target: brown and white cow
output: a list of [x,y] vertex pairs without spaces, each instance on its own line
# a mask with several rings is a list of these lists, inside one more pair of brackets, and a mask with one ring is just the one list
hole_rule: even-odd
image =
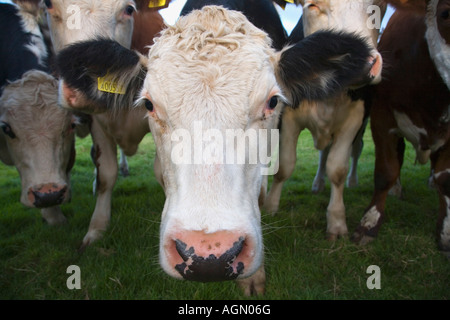
[[[131,47],[134,22],[134,16],[138,22],[137,27],[144,28],[135,32],[134,37],[136,49],[145,49],[141,41],[147,42],[150,46],[153,36],[162,29],[162,19],[156,8],[148,8],[149,0],[140,0],[136,1],[141,12],[136,13],[136,2],[131,0],[45,0],[44,3],[46,7],[52,42],[56,52],[75,42],[103,37],[114,39],[123,46],[127,48]],[[147,110],[143,107],[132,109],[124,109],[111,112],[105,112],[92,115],[91,134],[93,141],[93,160],[96,167],[96,184],[94,188],[97,194],[97,200],[88,231],[83,240],[82,248],[99,238],[110,222],[112,193],[117,177],[118,170],[117,151],[117,145],[121,151],[121,162],[122,170],[127,170],[125,156],[130,156],[135,154],[142,139],[149,131],[148,121],[144,118]],[[143,22],[150,11],[150,16],[158,19]],[[75,99],[75,95],[68,99]],[[165,5],[171,1],[166,0]]]
[[[160,264],[167,273],[173,277],[199,281],[214,281],[249,278],[245,284],[247,292],[264,292],[263,245],[258,199],[264,194],[263,173],[267,165],[261,158],[250,161],[255,152],[270,154],[272,133],[276,126],[285,98],[298,100],[309,99],[323,99],[373,72],[370,50],[362,39],[354,35],[328,32],[319,32],[280,52],[275,51],[267,34],[250,23],[242,13],[216,6],[207,6],[178,19],[176,24],[164,30],[150,50],[148,59],[109,40],[99,40],[76,44],[62,51],[57,59],[61,74],[62,104],[70,109],[87,108],[98,111],[102,108],[124,109],[135,99],[147,109],[147,116],[160,158],[160,170],[155,171],[163,183],[166,196],[160,231]],[[107,73],[110,82],[122,89],[123,95],[112,95],[96,90],[98,79]],[[240,143],[239,136],[244,138],[254,136],[253,142]],[[240,163],[235,157],[244,158]]]
[[[365,111],[363,100],[355,96],[354,91],[355,87],[346,87],[337,95],[332,97],[325,101],[296,101],[293,108],[286,108],[282,116],[281,122],[279,172],[275,174],[271,188],[266,199],[265,206],[268,211],[275,213],[278,209],[283,183],[292,175],[296,162],[296,151],[298,138],[302,130],[308,129],[313,136],[315,147],[320,150],[325,150],[325,154],[321,154],[322,162],[326,161],[326,171],[331,183],[331,193],[330,200],[327,210],[327,232],[329,239],[348,234],[346,222],[343,194],[353,142],[362,125]],[[340,31],[352,32],[363,37],[371,48],[373,69],[370,77],[361,81],[358,85],[374,84],[381,80],[382,59],[376,48],[379,29],[376,18],[380,23],[386,9],[386,4],[382,1],[362,0],[301,0],[295,2],[303,6],[303,15],[290,37],[290,42],[295,42],[306,36],[325,29]],[[316,191],[320,190],[321,186],[315,185]],[[315,181],[316,185],[322,181]],[[315,179],[320,180],[318,175]],[[356,155],[360,152],[360,147]]]
[[78,120],[68,111],[58,107],[58,83],[55,78],[41,71],[32,70],[25,73],[22,78],[5,86],[0,102],[0,160],[7,165],[15,166],[19,172],[22,186],[21,190],[21,202],[28,207],[39,208],[44,219],[51,225],[59,224],[67,221],[58,206],[70,200],[70,182],[69,175],[75,159],[75,141],[74,130]]
[[432,177],[438,190],[440,202],[438,222],[438,240],[440,249],[450,252],[450,76],[450,0],[423,0],[405,1],[393,1],[398,9],[391,18],[380,40],[379,49],[389,67],[386,71],[380,84],[372,88],[371,99],[367,101],[371,107],[371,128],[375,146],[376,158],[374,176],[374,192],[373,197],[354,235],[355,241],[364,244],[376,237],[385,216],[385,202],[388,191],[398,178],[400,173],[405,145],[404,139],[408,140],[416,150],[417,160],[421,165],[431,160]]

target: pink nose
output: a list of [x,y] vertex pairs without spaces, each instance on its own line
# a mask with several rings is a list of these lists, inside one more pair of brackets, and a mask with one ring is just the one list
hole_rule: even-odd
[[244,272],[246,267],[251,264],[253,253],[252,247],[246,239],[245,235],[227,231],[221,231],[209,234],[199,231],[188,231],[178,234],[170,239],[165,248],[169,264],[184,278],[188,280],[205,282],[231,280],[236,278]]
[[42,208],[54,206],[61,204],[66,201],[67,195],[67,185],[60,185],[52,183],[30,187],[28,190],[28,198],[29,202],[37,208]]

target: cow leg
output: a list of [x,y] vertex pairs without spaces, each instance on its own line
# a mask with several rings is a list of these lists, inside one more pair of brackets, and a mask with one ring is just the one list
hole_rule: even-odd
[[39,211],[41,211],[41,215],[46,222],[50,225],[60,225],[66,223],[67,221],[66,217],[63,214],[60,207],[59,206],[55,206],[53,207],[43,208]]
[[450,143],[447,143],[439,152],[433,172],[435,172],[433,176],[434,180],[434,184],[438,191],[440,204],[439,209],[439,214],[437,224],[438,243],[439,249],[448,252],[450,256]]
[[317,172],[312,185],[312,192],[315,194],[319,193],[323,191],[325,187],[326,165],[327,160],[331,145],[328,145],[324,150],[320,150],[319,153],[319,163]]
[[111,214],[111,204],[113,188],[117,179],[118,170],[117,153],[117,147],[113,139],[106,135],[96,119],[94,119],[92,125],[91,133],[95,150],[95,163],[97,175],[96,179],[97,185],[97,199],[96,204],[90,223],[88,231],[83,240],[82,249],[102,236],[102,232],[105,231],[109,223]]
[[352,158],[351,164],[350,171],[347,177],[347,186],[350,188],[358,186],[358,178],[357,173],[358,161],[362,153],[363,148],[364,144],[363,138],[368,121],[369,117],[366,117],[363,122],[363,124],[359,130],[353,142],[352,147],[351,160]]
[[357,133],[361,126],[363,120],[364,108],[361,103],[356,103],[349,111],[349,115],[342,123],[339,130],[334,134],[333,142],[330,149],[326,165],[327,175],[330,181],[331,187],[331,191],[329,204],[327,208],[327,235],[329,240],[335,240],[340,236],[347,235],[348,231],[346,223],[345,208],[343,196],[346,177],[348,172],[350,156],[353,142]]
[[380,227],[384,219],[384,215],[386,198],[390,189],[395,185],[400,175],[400,171],[403,161],[403,155],[405,146],[404,139],[389,131],[397,125],[392,120],[386,123],[386,119],[390,119],[391,117],[382,116],[380,119],[373,117],[371,124],[372,134],[375,146],[375,150],[374,191],[371,202],[351,239],[360,244],[365,244],[373,240],[377,235]]
[[298,139],[302,129],[298,124],[295,118],[295,114],[296,110],[286,107],[283,114],[280,134],[279,157],[279,168],[276,174],[274,175],[272,185],[268,193],[265,201],[264,208],[269,212],[274,213],[278,210],[283,184],[292,174],[295,168],[297,158],[296,153]]
[[264,265],[263,263],[260,268],[251,276],[247,278],[239,280],[237,280],[237,282],[239,286],[244,292],[245,296],[263,295],[265,292],[265,283],[266,279]]
[[123,150],[121,148],[120,150],[120,154],[119,169],[122,176],[125,177],[129,176],[129,168],[126,155],[125,155]]

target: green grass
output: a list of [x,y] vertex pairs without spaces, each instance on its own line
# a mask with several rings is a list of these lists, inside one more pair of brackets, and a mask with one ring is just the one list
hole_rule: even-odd
[[[164,274],[158,264],[159,218],[164,204],[164,194],[155,179],[153,172],[154,144],[150,134],[140,146],[138,154],[129,159],[130,177],[119,177],[114,192],[111,224],[104,237],[81,254],[76,251],[87,230],[95,202],[92,192],[93,166],[89,157],[90,137],[77,141],[77,159],[72,174],[72,202],[62,206],[69,223],[60,227],[51,227],[43,223],[38,210],[26,208],[20,204],[20,181],[16,169],[0,165],[0,299],[246,299],[234,282],[214,283],[197,283],[175,280]],[[298,149],[299,160],[294,174],[284,187],[279,212],[274,217],[264,212],[262,218],[266,257],[267,282],[265,299],[450,299],[450,261],[437,250],[435,234],[438,205],[437,193],[426,186],[430,167],[414,165],[415,157],[408,144],[402,176],[404,199],[389,198],[387,204],[387,218],[376,241],[363,247],[342,238],[333,243],[325,240],[326,220],[325,214],[329,199],[329,182],[323,194],[313,195],[310,190],[317,166],[318,152],[314,149],[310,133],[305,131],[300,137]],[[348,231],[353,232],[371,198],[373,187],[374,150],[369,129],[365,136],[365,147],[359,165],[359,187],[345,190]],[[369,290],[366,285],[367,277],[366,268],[371,265],[378,265],[381,270],[381,290]],[[69,290],[65,283],[70,275],[65,272],[69,265],[78,265],[81,270],[81,290]]]

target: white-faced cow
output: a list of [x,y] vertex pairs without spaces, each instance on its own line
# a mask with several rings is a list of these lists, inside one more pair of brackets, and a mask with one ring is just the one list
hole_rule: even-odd
[[19,172],[22,186],[21,191],[21,202],[28,207],[39,208],[44,219],[51,225],[60,224],[66,220],[59,206],[70,199],[70,185],[69,174],[75,159],[75,140],[74,131],[77,120],[69,111],[63,109],[58,106],[58,83],[56,79],[46,73],[36,70],[32,70],[25,73],[22,78],[5,86],[0,102],[0,160],[8,165],[15,166]]
[[383,53],[383,58],[389,66],[380,84],[372,88],[369,102],[371,109],[371,128],[375,146],[376,158],[374,176],[374,192],[373,197],[354,235],[354,239],[360,243],[366,243],[376,237],[385,216],[385,202],[388,191],[399,177],[405,145],[404,139],[408,140],[416,151],[417,161],[422,164],[431,159],[432,178],[438,190],[440,201],[439,214],[437,227],[439,248],[450,252],[450,90],[450,0],[418,0],[416,1],[394,1],[398,9],[391,18],[380,40],[379,51]]
[[[108,39],[76,44],[62,51],[58,58],[62,104],[67,108],[97,111],[106,108],[125,109],[133,100],[147,108],[147,117],[156,145],[161,167],[155,173],[163,184],[166,196],[160,230],[160,264],[167,273],[176,278],[200,281],[217,281],[250,277],[244,283],[246,292],[264,292],[263,246],[258,199],[264,193],[262,169],[267,165],[258,157],[250,162],[254,151],[270,152],[270,132],[276,127],[284,99],[320,99],[339,91],[372,71],[371,53],[364,40],[354,35],[326,32],[317,33],[280,52],[274,50],[267,34],[254,26],[242,13],[217,6],[206,6],[201,10],[194,10],[189,15],[179,18],[176,24],[165,29],[150,50],[148,59]],[[99,77],[105,77],[121,89],[122,95],[115,95],[97,90]],[[239,136],[254,136],[243,147]],[[236,160],[243,154],[244,162]]]
[[[145,118],[146,112],[145,106],[133,109],[123,109],[112,112],[108,111],[92,115],[91,134],[93,141],[92,157],[96,168],[96,186],[97,200],[88,231],[84,238],[81,249],[101,236],[102,231],[106,230],[111,214],[111,203],[113,188],[116,182],[118,170],[117,151],[117,146],[119,146],[124,155],[130,156],[135,154],[142,139],[149,131],[148,122]],[[128,49],[132,42],[133,24],[136,7],[134,0],[45,0],[44,3],[46,7],[52,42],[56,52],[73,43],[84,40],[94,39],[100,37],[113,39]],[[149,8],[149,0],[138,0],[138,6],[142,11],[139,15],[139,26],[143,26],[142,21],[146,10],[155,11],[155,7]],[[159,17],[156,21],[148,21],[149,26],[156,24],[156,30],[162,26],[159,13],[153,14]],[[138,49],[143,49],[140,35],[135,32],[135,44]],[[98,85],[104,90],[111,92],[118,88],[111,88],[106,81]],[[147,26],[142,32],[150,45],[153,34],[149,34]],[[69,101],[77,100],[77,92],[72,92],[72,96],[67,97]],[[104,53],[100,53],[98,58],[105,57]]]
[[[272,185],[267,197],[265,205],[268,211],[277,212],[283,184],[291,175],[296,165],[296,152],[298,137],[303,129],[309,129],[314,139],[315,148],[326,151],[321,161],[326,161],[326,171],[331,183],[331,196],[327,211],[327,233],[329,238],[333,239],[348,233],[345,215],[345,208],[343,196],[344,186],[353,142],[362,125],[365,112],[363,100],[356,95],[354,90],[357,86],[343,87],[340,93],[326,100],[318,101],[293,100],[293,108],[286,108],[283,113],[281,122],[279,171],[274,177]],[[310,0],[304,1],[296,1],[303,5],[303,15],[290,37],[290,41],[294,43],[302,38],[325,29],[352,32],[364,38],[371,49],[371,56],[370,60],[373,66],[370,76],[360,81],[359,86],[377,83],[381,79],[382,59],[376,48],[376,44],[379,30],[376,26],[370,23],[375,9],[379,14],[375,17],[381,20],[386,8],[385,4],[381,1],[337,0],[322,1]]]

